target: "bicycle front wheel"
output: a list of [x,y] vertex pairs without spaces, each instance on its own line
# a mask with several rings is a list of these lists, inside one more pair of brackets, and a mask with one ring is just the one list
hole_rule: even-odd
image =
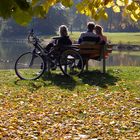
[[20,79],[29,80],[34,80],[39,78],[43,73],[45,69],[45,63],[43,59],[39,54],[32,52],[29,52],[22,54],[17,60],[15,64],[15,70],[16,74]]
[[81,56],[77,51],[70,49],[65,51],[61,54],[59,62],[60,68],[64,74],[68,76],[72,76],[79,75],[83,70],[83,60]]

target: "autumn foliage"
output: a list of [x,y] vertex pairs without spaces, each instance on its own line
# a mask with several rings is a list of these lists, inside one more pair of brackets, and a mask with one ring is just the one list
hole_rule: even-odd
[[[70,7],[75,4],[74,3],[73,0],[28,0],[1,0],[0,3],[0,15],[1,17],[6,18],[13,17],[16,21],[18,23],[24,25],[28,24],[32,19],[32,17],[36,16],[37,17],[45,17],[49,10],[51,6],[53,6],[58,3],[60,3],[64,6],[66,7]],[[91,17],[96,20],[98,20],[102,18],[104,19],[108,19],[107,9],[112,8],[114,12],[122,12],[124,16],[129,16],[132,20],[136,22],[139,20],[140,20],[140,2],[137,0],[92,0],[81,0],[76,6],[78,12],[82,14],[84,14]]]
[[0,74],[0,138],[2,140],[70,140],[78,139],[85,140],[124,140],[128,139],[133,140],[139,140],[140,134],[139,130],[140,122],[140,110],[139,106],[140,100],[139,96],[140,76],[140,67],[123,67],[115,68],[109,68],[107,75],[103,75],[97,71],[93,71],[85,72],[81,77],[69,78],[57,73],[53,73],[50,77],[44,74],[44,78],[36,81],[26,81],[17,79],[13,71],[1,71]]

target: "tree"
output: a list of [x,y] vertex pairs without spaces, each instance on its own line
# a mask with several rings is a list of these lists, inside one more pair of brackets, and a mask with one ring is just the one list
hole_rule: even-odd
[[[10,17],[14,18],[16,22],[23,25],[26,25],[33,19],[31,18],[35,16],[40,17],[44,17],[51,7],[57,3],[61,3],[60,2],[66,7],[69,7],[73,5],[73,0],[0,0],[0,16],[4,18],[8,18]],[[82,14],[84,14],[91,17],[96,20],[100,19],[101,18],[107,19],[108,17],[106,10],[110,8],[113,9],[114,12],[118,12],[122,11],[120,10],[123,6],[123,12],[124,16],[129,15],[130,17],[133,21],[137,21],[140,20],[140,1],[138,0],[81,0],[81,1],[77,3],[76,7],[78,12]]]
[[74,3],[72,7],[67,10],[69,17],[68,15],[68,20],[71,26],[70,27],[71,32],[72,34],[72,30],[77,30],[81,31],[86,29],[87,28],[86,23],[87,25],[87,21],[89,21],[89,17],[88,17],[85,15],[78,13],[76,13],[77,9],[76,11],[76,6],[75,5],[81,1],[79,0],[73,0]]
[[88,20],[87,16],[79,14],[77,14],[73,22],[73,24],[74,28],[78,29],[80,31],[86,30],[87,28],[87,26],[86,25],[89,19]]
[[100,19],[99,24],[103,26],[104,30],[104,31],[109,32],[136,32],[140,31],[140,22],[138,21],[139,22],[134,22],[127,16],[124,17],[122,14],[123,13],[115,13],[111,10],[113,9],[108,9],[107,12],[109,16],[109,19],[107,21],[103,20],[101,20]]
[[33,18],[32,22],[27,26],[26,27],[18,25],[13,19],[6,20],[4,25],[4,21],[0,23],[2,24],[3,28],[0,35],[3,37],[11,37],[16,36],[21,37],[27,35],[28,31],[32,28],[34,28],[39,34],[44,35],[49,34],[47,35],[53,34],[53,36],[56,32],[56,31],[60,25],[64,24],[68,25],[68,21],[67,19],[65,10],[63,10],[59,5],[51,8],[50,9],[45,19],[35,18]]
[[52,35],[56,34],[56,30],[57,30],[59,26],[63,24],[68,25],[68,21],[66,15],[66,11],[58,7],[54,7],[50,8],[50,9],[47,15],[46,14],[46,18],[44,19],[35,18],[32,23],[34,29],[38,31],[42,34],[46,34],[44,35],[48,34],[51,35],[49,34],[54,34]]

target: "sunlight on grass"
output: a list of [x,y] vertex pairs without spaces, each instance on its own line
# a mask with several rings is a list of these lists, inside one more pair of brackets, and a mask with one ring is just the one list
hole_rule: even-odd
[[[139,45],[140,43],[140,33],[118,33],[120,32],[116,33],[110,33],[106,32],[105,34],[108,38],[109,41],[111,41],[111,43],[116,44],[120,43],[125,44],[135,44]],[[72,39],[73,40],[78,40],[79,36],[80,36],[80,32],[73,32],[73,34],[70,34],[70,36]]]

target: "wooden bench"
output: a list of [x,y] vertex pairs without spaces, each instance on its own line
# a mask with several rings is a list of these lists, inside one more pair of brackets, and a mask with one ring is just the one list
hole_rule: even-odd
[[104,74],[106,71],[106,58],[108,58],[110,53],[112,52],[113,45],[101,45],[91,42],[83,42],[80,44],[73,44],[73,46],[75,46],[79,48],[80,49],[80,53],[84,58],[85,60],[86,58],[86,70],[88,70],[88,61],[91,59],[99,61],[103,60],[102,61],[102,66],[103,70],[102,70]]

